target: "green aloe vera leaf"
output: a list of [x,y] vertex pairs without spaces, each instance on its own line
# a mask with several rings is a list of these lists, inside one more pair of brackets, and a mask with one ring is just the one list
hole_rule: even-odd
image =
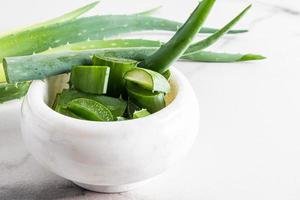
[[57,112],[66,116],[78,119],[83,119],[71,111],[67,108],[61,106],[57,106],[55,110]]
[[167,79],[162,75],[154,71],[145,69],[143,68],[135,68],[129,71],[124,75],[124,79],[131,82],[135,83],[141,87],[145,89],[149,90],[153,92],[159,92],[168,93],[170,89],[170,85]]
[[168,70],[162,74],[167,80],[170,80],[171,75],[171,71],[169,70]]
[[72,87],[73,87],[78,90],[86,93],[95,94],[106,94],[108,83],[110,71],[110,68],[106,66],[76,66],[72,68],[71,73],[71,81]]
[[133,119],[133,114],[136,110],[137,111],[142,109],[135,104],[128,98],[127,106],[127,110],[126,117],[130,118],[128,119]]
[[0,103],[5,103],[3,102],[9,101],[14,99],[18,99],[26,95],[27,92],[29,88],[30,84],[29,82],[22,82],[24,83],[10,84],[0,84]]
[[66,51],[79,51],[88,50],[109,49],[121,48],[140,47],[160,47],[162,44],[162,42],[153,40],[137,39],[114,39],[110,40],[93,40],[76,43],[61,46],[56,48],[50,49],[42,53],[44,54],[61,52]]
[[0,59],[4,57],[11,56],[28,55],[45,51],[50,48],[54,48],[69,43],[73,43],[89,40],[100,40],[106,38],[115,36],[124,33],[149,30],[153,30],[176,31],[181,24],[177,22],[169,20],[147,16],[133,14],[135,15],[112,15],[94,16],[81,18],[64,22],[36,28],[29,30],[7,35],[0,37]]
[[120,58],[105,57],[96,55],[94,56],[93,57],[93,65],[99,65],[106,66],[110,67],[110,72],[108,84],[107,95],[115,97],[118,97],[126,91],[125,86],[125,81],[123,78],[127,71],[128,71],[136,67],[138,61]]
[[147,109],[141,109],[143,110],[135,111],[133,114],[133,119],[136,119],[145,117],[150,115],[151,113],[148,112]]
[[132,102],[141,108],[144,108],[148,110],[149,112],[154,113],[164,108],[166,105],[164,97],[164,93],[154,92],[154,93],[150,91],[144,89],[133,83],[129,82],[127,82],[126,86],[129,98]]
[[241,12],[240,14],[227,24],[221,29],[216,32],[205,39],[201,41],[191,45],[190,46],[185,52],[185,56],[186,55],[190,53],[194,53],[198,51],[202,50],[210,46],[216,42],[217,41],[233,27],[246,13],[251,7],[251,5],[250,5]]
[[[47,77],[64,73],[70,72],[72,66],[87,65],[92,65],[92,56],[97,55],[107,57],[114,57],[131,59],[140,61],[153,54],[158,48],[156,47],[147,47],[143,48],[131,48],[109,49],[104,49],[85,51],[74,51],[43,55],[36,55],[16,57],[11,57],[5,58],[3,63],[8,83],[13,83],[31,80],[41,80]],[[234,62],[243,61],[264,59],[264,57],[259,55],[245,54],[247,55],[239,54],[218,53],[212,52],[201,51],[194,54],[184,55],[180,58],[185,60],[201,62]]]
[[115,118],[115,119],[119,116],[123,116],[126,110],[127,106],[127,102],[121,99],[100,95],[95,95],[83,93],[73,89],[68,89],[70,90],[65,90],[60,94],[60,98],[58,100],[57,105],[62,107],[66,107],[69,102],[75,99],[82,98],[86,98],[91,99],[100,103],[104,105],[111,111]]
[[[65,14],[56,18],[40,23],[27,27],[21,29],[15,30],[1,34],[0,35],[0,41],[2,37],[5,38],[9,35],[17,35],[20,33],[33,30],[39,28],[52,25],[55,24],[64,22],[75,19],[83,14],[87,12],[96,6],[99,2],[100,1],[96,1],[87,5]],[[6,81],[6,79],[4,75],[2,64],[0,64],[0,83]],[[16,36],[15,40],[17,44],[18,42],[18,38]],[[5,56],[1,56],[0,59],[2,63],[2,58]],[[15,55],[23,55],[22,53],[20,54],[12,54]],[[1,42],[0,44],[0,49],[1,47]],[[32,53],[35,52],[37,51],[33,51]],[[4,49],[2,48],[2,50],[6,50]],[[9,56],[11,55],[6,55]]]
[[84,119],[92,121],[113,121],[114,119],[113,115],[109,109],[107,107],[100,103],[91,99],[83,98],[79,98],[69,102],[67,105],[67,108],[78,116]]
[[166,44],[161,47],[152,55],[148,57],[139,64],[139,66],[145,68],[162,73],[168,70],[169,66],[173,64],[180,56],[184,54],[184,53],[191,43],[201,28],[212,8],[216,0],[203,0],[197,7],[186,22],[176,33]]
[[238,54],[222,53],[206,51],[202,51],[191,54],[185,55],[181,58],[189,61],[193,61],[197,62],[201,61],[202,62],[218,62],[222,63],[231,62],[238,62],[256,60],[260,60],[265,59],[265,57],[260,55],[252,54]]

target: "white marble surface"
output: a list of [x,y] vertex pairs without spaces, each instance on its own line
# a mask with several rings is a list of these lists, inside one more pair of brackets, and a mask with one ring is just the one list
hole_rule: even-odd
[[[250,32],[242,35],[228,36],[209,49],[221,51],[262,53],[269,59],[257,62],[229,64],[179,63],[175,65],[186,74],[194,86],[199,99],[201,116],[199,137],[192,151],[185,162],[171,170],[165,177],[158,178],[146,186],[127,193],[111,195],[97,194],[80,189],[69,182],[52,174],[38,165],[26,151],[20,136],[17,117],[18,109],[9,109],[10,106],[0,106],[0,200],[60,199],[151,200],[193,200],[198,199],[219,200],[263,200],[267,199],[278,200],[298,200],[300,196],[300,128],[299,124],[300,116],[300,78],[300,58],[299,54],[300,38],[300,2],[296,0],[262,0],[258,1],[232,0],[219,0],[207,24],[214,26],[220,26],[232,17],[248,3],[252,2],[254,6],[251,11],[238,26],[249,28]],[[1,20],[0,29],[4,30],[35,21],[48,18],[70,8],[74,8],[88,1],[82,0],[53,0],[49,1],[25,0],[2,1],[0,16]],[[112,6],[116,1],[103,0],[103,5],[98,7],[95,12],[101,13],[116,12],[127,9],[133,11],[161,4],[165,6],[157,15],[176,19],[183,20],[193,8],[197,1],[146,0],[142,1],[123,1],[122,6]],[[161,38],[152,34],[146,34],[146,38]],[[164,33],[164,40],[171,35]]]

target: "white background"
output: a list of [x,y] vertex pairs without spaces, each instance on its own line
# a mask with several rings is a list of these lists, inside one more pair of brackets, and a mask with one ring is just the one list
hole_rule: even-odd
[[[151,184],[132,192],[120,195],[103,196],[90,193],[77,199],[103,199],[188,200],[204,199],[215,200],[261,200],[265,199],[280,200],[300,200],[300,94],[300,2],[296,0],[266,0],[262,1],[226,0],[218,0],[216,5],[206,25],[218,27],[228,21],[250,3],[255,4],[250,12],[236,28],[247,28],[251,31],[247,34],[226,36],[209,50],[232,52],[259,53],[269,57],[263,61],[229,64],[189,63],[176,63],[176,67],[184,72],[194,86],[199,100],[201,116],[199,137],[191,153],[183,164],[175,168],[169,172],[168,180],[164,178],[158,179]],[[53,17],[72,9],[76,8],[91,1],[81,0],[1,0],[0,25],[0,30],[5,30],[28,24]],[[165,0],[104,0],[91,14],[126,13],[144,10],[160,5],[164,6],[156,15],[183,21],[198,2],[190,0],[179,1]],[[2,174],[2,182],[13,184],[19,181],[30,182],[29,178],[21,173],[29,173],[27,167],[9,177],[13,180],[7,181],[8,177]],[[11,159],[15,155],[4,151],[4,146],[1,153],[1,145],[15,144],[15,142],[4,140],[10,136],[0,137],[0,162]],[[53,175],[44,175],[44,170],[34,163],[38,175],[31,174],[36,180],[46,182],[42,179],[61,180]],[[165,40],[172,35],[166,33],[161,36],[151,34],[131,34],[130,37],[140,37],[160,39]],[[13,122],[5,124],[6,128],[16,126]],[[0,112],[0,119],[5,121],[5,117]],[[15,177],[19,174],[24,179]]]

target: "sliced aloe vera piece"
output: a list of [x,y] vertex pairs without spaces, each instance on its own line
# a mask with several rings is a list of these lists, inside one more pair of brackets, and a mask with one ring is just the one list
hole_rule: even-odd
[[95,55],[93,58],[93,64],[96,65],[106,66],[110,67],[110,72],[108,84],[107,94],[110,96],[116,97],[120,97],[121,94],[124,94],[125,88],[125,81],[123,78],[126,72],[136,67],[137,63],[137,61],[126,59],[108,57],[98,56]]
[[145,69],[143,68],[134,68],[126,73],[124,77],[125,80],[130,81],[137,84],[141,87],[145,89],[149,90],[153,92],[161,92],[165,93],[169,92],[170,88],[170,85],[166,78],[162,75],[154,71]]
[[74,88],[83,92],[93,94],[105,94],[107,90],[107,88],[109,77],[110,68],[106,66],[76,66],[72,68],[71,73],[71,83]]
[[124,116],[123,115],[125,112],[127,107],[127,103],[123,100],[122,99],[105,96],[96,95],[83,93],[73,89],[69,89],[71,90],[62,90],[64,91],[60,94],[60,98],[58,100],[56,104],[59,106],[66,107],[69,102],[75,99],[82,98],[86,98],[91,99],[100,103],[104,105],[111,111],[115,118],[115,119],[120,116]]
[[78,116],[84,119],[92,121],[113,121],[114,119],[113,115],[109,109],[107,107],[100,103],[96,101],[90,99],[84,98],[79,98],[69,102],[67,105],[67,108]]
[[22,82],[24,83],[10,84],[0,84],[0,103],[4,103],[4,102],[23,97],[27,92],[29,88],[30,84],[30,82]]
[[135,104],[129,99],[128,100],[127,110],[126,117],[127,117],[131,119],[133,118],[133,113],[139,110],[140,110],[142,109]]
[[133,119],[136,119],[145,117],[150,115],[152,113],[149,113],[146,109],[142,109],[142,110],[137,111],[133,113]]
[[171,75],[171,71],[169,70],[168,70],[162,74],[167,80],[170,80]]
[[66,116],[78,119],[83,119],[68,109],[61,106],[57,106],[55,110],[57,112]]
[[139,107],[147,109],[149,112],[153,113],[158,111],[164,108],[166,105],[163,93],[155,92],[154,93],[150,91],[144,89],[140,87],[136,84],[129,82],[128,81],[126,85],[127,89],[128,95],[131,101]]

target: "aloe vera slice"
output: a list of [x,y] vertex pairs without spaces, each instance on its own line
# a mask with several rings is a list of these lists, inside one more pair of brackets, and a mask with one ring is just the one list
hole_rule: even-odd
[[125,115],[127,115],[125,116],[131,119],[133,118],[133,113],[139,110],[140,110],[142,109],[135,104],[128,98],[127,107],[127,111]]
[[125,112],[127,107],[127,103],[123,100],[122,99],[105,96],[95,95],[83,93],[73,89],[68,89],[70,90],[63,90],[63,91],[60,95],[60,96],[57,100],[57,106],[66,107],[69,102],[75,99],[82,98],[86,98],[91,99],[100,103],[106,106],[112,113],[113,114],[115,119],[119,116],[123,116]]
[[83,119],[68,109],[61,106],[56,106],[58,107],[54,110],[57,112],[66,116],[78,119]]
[[162,74],[167,80],[170,80],[171,75],[171,71],[169,70],[168,70]]
[[109,78],[110,68],[106,66],[76,66],[72,68],[71,73],[71,83],[74,88],[83,92],[93,94],[105,94],[107,90],[107,87]]
[[99,65],[106,66],[110,67],[110,72],[108,84],[107,95],[115,97],[120,97],[121,94],[124,94],[125,88],[125,81],[123,78],[126,72],[136,67],[137,63],[137,62],[133,60],[117,58],[108,57],[96,56],[96,54],[93,58],[93,64],[95,65]]
[[169,83],[164,76],[154,71],[141,68],[134,68],[126,73],[124,77],[125,80],[130,81],[137,84],[138,85],[143,88],[149,90],[153,92],[159,92],[168,93],[170,89],[170,85]]
[[197,7],[186,22],[176,33],[170,40],[157,51],[152,55],[148,57],[139,64],[139,66],[145,68],[153,70],[162,73],[166,71],[172,63],[176,61],[186,50],[189,46],[201,28],[216,0],[203,0]]
[[152,113],[150,113],[145,109],[144,109],[134,112],[133,117],[133,119],[136,119],[145,117],[150,115]]
[[149,112],[153,113],[158,111],[164,108],[166,105],[164,98],[164,94],[163,93],[155,92],[154,93],[150,91],[144,89],[133,83],[129,82],[128,81],[126,86],[129,98],[133,103],[142,108],[144,108],[148,110]]
[[30,84],[29,82],[22,82],[24,83],[10,84],[0,84],[0,104],[11,100],[20,98],[24,96],[27,92],[29,88]]
[[102,104],[96,101],[90,99],[84,98],[80,98],[71,101],[67,104],[67,108],[72,112],[84,119],[92,121],[113,121],[114,119],[113,115],[107,107],[106,107]]

